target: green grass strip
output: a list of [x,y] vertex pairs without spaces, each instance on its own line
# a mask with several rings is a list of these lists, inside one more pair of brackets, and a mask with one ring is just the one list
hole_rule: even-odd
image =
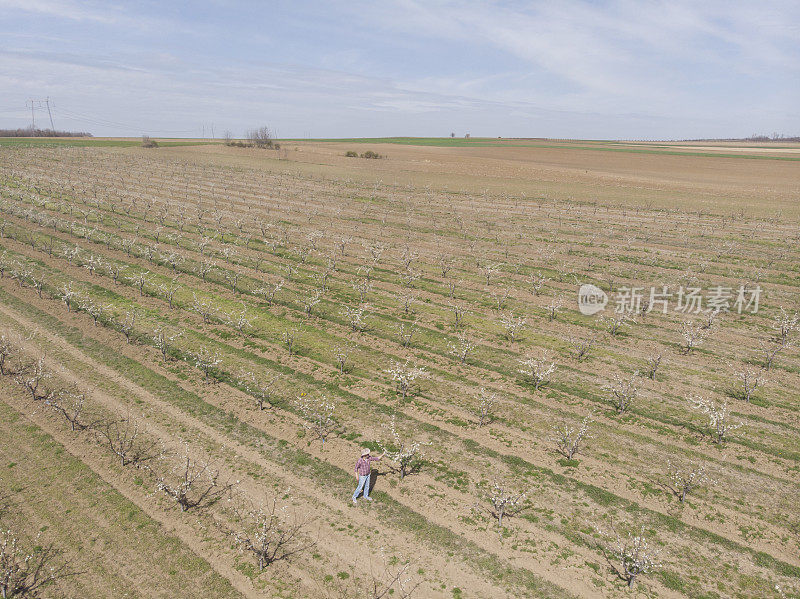
[[460,147],[499,147],[508,149],[521,148],[542,148],[599,151],[661,155],[724,158],[739,158],[744,159],[767,160],[800,161],[800,157],[707,152],[700,152],[613,147],[553,144],[534,144],[516,143],[512,140],[491,140],[487,138],[457,139],[453,138],[400,138],[352,138],[330,139],[297,140],[289,139],[282,141],[301,141],[351,143],[377,143],[419,146]]

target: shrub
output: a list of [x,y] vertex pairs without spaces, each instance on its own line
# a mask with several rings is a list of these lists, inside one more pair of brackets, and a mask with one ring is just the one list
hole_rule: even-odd
[[481,427],[492,421],[496,407],[497,401],[496,394],[487,391],[482,386],[478,394],[478,404],[473,413],[478,420],[478,426]]
[[638,369],[627,380],[620,375],[614,375],[613,382],[604,386],[604,390],[608,391],[610,400],[616,409],[618,413],[626,412],[635,398],[638,392],[638,384],[636,378],[640,375]]
[[401,395],[404,401],[411,390],[415,380],[425,375],[425,367],[412,367],[407,359],[404,365],[392,360],[391,366],[386,371],[391,377],[396,386],[397,393]]
[[247,138],[251,145],[260,148],[273,148],[274,145],[272,133],[268,127],[260,127],[260,128],[252,130],[247,133]]
[[4,597],[32,597],[39,596],[40,589],[50,586],[58,580],[78,574],[71,571],[69,564],[61,559],[61,552],[51,545],[45,546],[37,545],[31,549],[23,548],[19,539],[10,531],[3,531],[0,535],[0,594]]
[[696,489],[709,483],[713,484],[702,465],[698,466],[688,466],[684,468],[680,468],[668,460],[665,480],[658,484],[674,495],[681,503],[685,503],[685,497]]
[[357,157],[359,156],[357,152],[355,151],[350,150],[345,153],[345,157]]
[[383,156],[375,152],[371,151],[366,151],[360,155],[361,158],[370,159],[379,159],[383,158]]
[[335,409],[335,404],[328,401],[326,396],[323,395],[319,400],[313,401],[304,393],[298,397],[295,405],[303,420],[302,425],[305,431],[313,435],[315,439],[319,439],[323,445],[328,437],[339,428],[338,424],[334,417]]
[[713,399],[705,398],[701,396],[689,397],[689,402],[693,408],[707,415],[708,415],[708,427],[711,437],[712,442],[719,444],[724,442],[731,432],[743,426],[742,422],[733,423],[728,410],[727,401],[720,403],[716,403]]
[[629,533],[624,537],[612,526],[613,536],[609,535],[598,529],[597,532],[607,540],[601,548],[604,556],[619,578],[626,582],[628,587],[632,587],[638,576],[660,568],[661,564],[658,560],[660,549],[653,547],[645,536],[644,526],[641,527],[638,534]]
[[156,489],[175,501],[183,512],[196,508],[212,505],[225,495],[230,493],[238,482],[220,482],[220,472],[214,469],[208,464],[190,457],[187,446],[186,451],[174,467],[157,478]]
[[146,148],[156,148],[158,147],[158,143],[147,135],[143,135],[142,140],[141,147]]
[[281,146],[274,141],[272,131],[267,127],[261,127],[247,132],[246,137],[247,141],[244,141],[232,139],[230,132],[226,132],[224,138],[224,144],[229,147],[270,149],[279,150]]
[[502,532],[504,518],[514,516],[525,510],[528,506],[526,501],[527,497],[527,493],[514,491],[503,483],[495,482],[488,499],[490,505],[487,509],[490,515],[498,521],[498,526]]
[[392,437],[391,441],[394,449],[390,451],[387,447],[381,445],[381,448],[388,459],[396,464],[392,469],[400,475],[402,481],[406,476],[417,472],[421,468],[423,454],[421,449],[424,444],[416,440],[401,436],[397,430],[396,425],[396,418],[393,414],[388,428]]
[[529,356],[519,360],[520,367],[517,371],[533,384],[536,391],[549,382],[550,377],[556,369],[556,363],[551,358],[551,353],[547,350],[543,350],[539,356]]
[[[241,551],[254,555],[257,559],[259,570],[263,571],[269,565],[307,551],[314,547],[315,541],[303,538],[303,530],[312,520],[296,514],[290,515],[287,509],[289,505],[279,505],[277,496],[270,501],[264,502],[260,505],[247,508],[234,508],[232,511],[238,525],[237,530],[229,531]],[[289,495],[290,489],[284,494]]]
[[568,461],[572,461],[575,455],[579,453],[582,449],[584,440],[590,437],[588,431],[589,425],[592,421],[590,416],[586,416],[583,420],[579,430],[569,426],[567,423],[563,423],[559,426],[554,427],[554,436],[550,438],[555,444],[558,452],[562,454]]

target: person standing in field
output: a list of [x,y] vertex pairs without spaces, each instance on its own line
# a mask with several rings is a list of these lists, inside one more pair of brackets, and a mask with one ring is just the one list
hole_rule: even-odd
[[378,457],[374,457],[370,456],[370,448],[363,448],[361,452],[361,457],[357,462],[355,468],[355,476],[358,481],[358,485],[352,497],[353,504],[357,504],[357,498],[363,489],[364,500],[373,501],[369,496],[371,472],[371,462],[380,460],[385,454],[385,452]]

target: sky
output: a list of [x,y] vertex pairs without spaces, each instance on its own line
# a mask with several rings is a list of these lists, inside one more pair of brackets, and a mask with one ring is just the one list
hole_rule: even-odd
[[[28,126],[32,118],[27,100],[48,98],[57,129],[86,130],[96,135],[188,137],[242,135],[249,129],[267,125],[280,137],[464,136],[602,139],[682,139],[800,133],[800,1],[778,0],[583,0],[453,2],[445,0],[181,1],[78,2],[71,0],[0,0],[0,128]],[[37,103],[36,125],[49,126],[48,113]]]

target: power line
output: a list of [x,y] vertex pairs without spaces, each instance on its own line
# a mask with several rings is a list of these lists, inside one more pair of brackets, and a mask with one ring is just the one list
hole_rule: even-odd
[[100,117],[85,115],[61,108],[59,108],[60,112],[65,114],[72,120],[76,120],[85,121],[94,124],[119,127],[131,129],[140,129],[136,126],[109,120]]
[[[26,101],[26,110],[29,106],[31,110],[31,128],[36,128],[35,118],[36,112],[47,110],[51,128],[55,131],[53,113],[58,109],[60,117],[67,120],[102,127],[107,127],[163,134],[197,134],[197,129],[180,130],[150,129],[144,129],[140,126],[111,120],[99,116],[89,115],[58,107],[47,98],[43,99],[30,99]],[[212,137],[214,136],[214,124],[211,125]],[[203,125],[203,136],[204,138],[206,125]],[[6,110],[16,110],[10,107]]]
[[[106,119],[96,116],[92,116],[79,113],[59,107],[60,114],[64,114],[64,118],[75,121],[84,122],[100,126],[113,127],[136,130],[143,130],[140,126],[123,123]],[[189,130],[147,130],[151,132],[166,133],[196,133],[196,130],[193,129]]]

